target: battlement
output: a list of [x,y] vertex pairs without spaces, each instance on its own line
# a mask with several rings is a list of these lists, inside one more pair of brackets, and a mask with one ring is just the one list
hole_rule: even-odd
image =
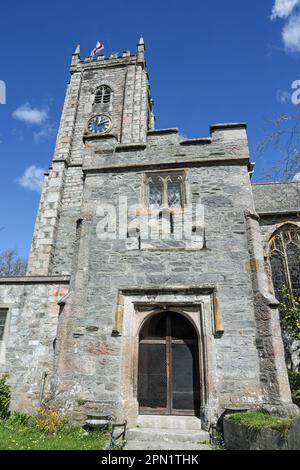
[[196,166],[218,166],[239,165],[248,167],[248,172],[252,171],[252,166],[250,160],[248,143],[245,123],[226,123],[211,126],[211,136],[202,138],[182,139],[178,128],[153,129],[148,131],[145,142],[132,142],[124,144],[119,143],[116,135],[106,134],[102,135],[84,134],[85,151],[82,163],[84,172],[120,171],[154,167],[165,168],[170,168]]
[[182,146],[199,146],[210,145],[216,141],[230,142],[232,143],[243,140],[247,142],[247,136],[246,132],[247,128],[247,123],[219,123],[210,126],[210,137],[200,137],[189,139],[180,139],[180,131],[178,128],[156,129],[148,131],[147,136],[149,141],[157,141],[168,138],[169,143],[173,142]]
[[87,67],[89,68],[106,66],[104,67],[115,66],[126,66],[130,64],[130,63],[135,64],[139,63],[141,64],[145,64],[145,46],[143,38],[140,38],[139,42],[137,46],[137,53],[131,53],[131,51],[127,50],[120,54],[117,52],[111,52],[109,56],[104,55],[106,54],[101,54],[95,58],[90,55],[85,58],[86,59],[81,59],[80,52],[80,46],[78,45],[75,50],[72,56],[71,67],[71,73],[73,73]]
[[73,60],[70,69],[71,74],[85,70],[88,70],[115,67],[125,67],[131,65],[141,64],[144,69],[146,66],[144,59],[140,59],[137,54],[131,54],[128,50],[119,56],[117,53],[111,53],[110,56],[101,55],[96,58],[89,56],[82,60],[80,60],[74,63]]
[[137,57],[137,54],[131,54],[131,52],[129,51],[124,51],[121,56],[118,52],[113,52],[108,56],[107,56],[104,54],[100,54],[98,57],[94,58],[90,56],[87,57],[83,60],[81,62],[99,62],[104,60],[119,59],[126,57]]

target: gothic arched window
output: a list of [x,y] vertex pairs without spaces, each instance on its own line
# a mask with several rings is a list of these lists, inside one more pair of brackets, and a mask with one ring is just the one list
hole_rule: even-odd
[[146,176],[146,183],[148,187],[148,204],[151,209],[169,208],[170,209],[183,208],[185,204],[185,192],[184,181],[185,181],[183,172],[173,171],[175,172],[148,173]]
[[286,286],[290,293],[296,297],[300,297],[300,228],[294,225],[288,224],[277,230],[270,240],[269,245],[269,257],[272,273],[273,284],[276,297],[281,301],[282,295],[282,290],[283,286]]
[[95,97],[95,104],[101,104],[110,103],[111,99],[112,91],[110,87],[106,85],[102,85],[97,89]]

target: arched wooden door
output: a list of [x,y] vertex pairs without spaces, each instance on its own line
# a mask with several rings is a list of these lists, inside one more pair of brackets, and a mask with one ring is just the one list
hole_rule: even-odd
[[150,414],[198,415],[200,406],[200,390],[199,367],[198,336],[191,322],[182,315],[171,312],[164,312],[151,317],[145,324],[140,332],[139,343],[138,388],[138,400],[141,413]]

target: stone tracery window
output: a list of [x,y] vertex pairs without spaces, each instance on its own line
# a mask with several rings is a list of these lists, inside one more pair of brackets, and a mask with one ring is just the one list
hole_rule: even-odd
[[101,85],[97,90],[95,97],[95,104],[103,104],[110,103],[112,94],[112,91],[110,87],[106,85]]
[[282,291],[282,287],[286,286],[293,295],[300,298],[300,228],[290,224],[284,226],[275,232],[269,243],[268,255],[271,267],[272,273],[273,284],[276,297],[281,301]]
[[146,182],[148,189],[148,204],[150,209],[161,209],[166,208],[170,209],[183,208],[185,204],[185,198],[184,175],[182,171],[176,171],[168,173],[164,172],[158,173],[148,173],[146,176]]

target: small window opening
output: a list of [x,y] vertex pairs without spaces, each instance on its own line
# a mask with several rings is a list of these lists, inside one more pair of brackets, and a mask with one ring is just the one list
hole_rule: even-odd
[[7,316],[8,309],[0,309],[0,341],[2,341],[4,337],[5,327]]

